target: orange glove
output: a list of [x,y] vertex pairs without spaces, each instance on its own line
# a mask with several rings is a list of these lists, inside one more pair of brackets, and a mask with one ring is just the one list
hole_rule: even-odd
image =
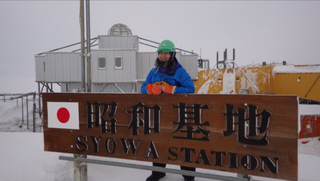
[[174,93],[176,86],[169,85],[169,84],[163,81],[161,81],[161,89],[163,93],[171,94],[175,94]]
[[160,95],[161,93],[161,87],[160,82],[157,82],[153,84],[147,84],[147,91],[149,95]]

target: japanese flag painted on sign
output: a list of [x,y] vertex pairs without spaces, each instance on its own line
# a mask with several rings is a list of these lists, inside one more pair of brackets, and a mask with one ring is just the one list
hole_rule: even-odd
[[48,124],[48,128],[72,129],[75,129],[79,130],[79,106],[77,102],[69,103],[71,102],[47,102]]

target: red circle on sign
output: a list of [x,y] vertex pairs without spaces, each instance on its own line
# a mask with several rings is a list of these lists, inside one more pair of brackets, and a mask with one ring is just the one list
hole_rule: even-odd
[[57,111],[57,116],[58,120],[62,123],[64,123],[68,122],[70,117],[70,113],[69,112],[66,108],[63,107],[61,108]]

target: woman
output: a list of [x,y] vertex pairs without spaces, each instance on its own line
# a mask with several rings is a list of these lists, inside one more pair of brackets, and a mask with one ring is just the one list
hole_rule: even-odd
[[185,69],[181,65],[175,57],[176,53],[175,47],[173,43],[169,40],[164,40],[159,44],[158,51],[158,57],[155,63],[156,67],[153,68],[149,73],[146,79],[141,88],[141,93],[146,93],[152,95],[158,95],[162,93],[172,94],[177,93],[194,93],[195,89],[193,82],[191,78]]
[[[162,93],[170,94],[185,93],[194,93],[195,89],[193,82],[191,78],[185,69],[181,65],[176,58],[176,52],[174,44],[169,40],[164,40],[159,44],[158,51],[158,58],[156,59],[155,66],[149,73],[146,79],[141,88],[141,92],[151,95],[159,95]],[[151,175],[145,181],[157,181],[166,175],[164,172],[159,172],[153,171]],[[194,181],[194,176],[187,176],[183,175],[185,181]],[[187,167],[181,166],[183,170],[195,171],[195,168],[191,167]],[[153,163],[153,166],[165,167],[167,164],[157,163]]]

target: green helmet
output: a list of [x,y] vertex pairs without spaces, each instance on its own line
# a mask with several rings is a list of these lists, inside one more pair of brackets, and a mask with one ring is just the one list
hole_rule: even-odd
[[159,45],[157,52],[165,51],[166,52],[176,52],[175,47],[175,46],[172,41],[168,40],[163,40],[165,41],[162,41]]

